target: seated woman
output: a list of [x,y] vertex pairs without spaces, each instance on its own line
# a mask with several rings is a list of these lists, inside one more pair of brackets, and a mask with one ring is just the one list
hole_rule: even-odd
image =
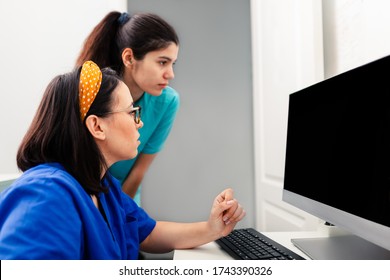
[[193,223],[182,223],[155,221],[127,195],[121,189],[120,182],[110,175],[108,168],[117,161],[136,157],[139,135],[138,129],[143,125],[141,119],[141,107],[133,107],[133,100],[128,88],[114,71],[106,68],[102,70],[92,61],[87,61],[77,70],[54,78],[48,86],[33,121],[20,146],[17,155],[17,166],[25,173],[0,195],[0,259],[137,259],[139,248],[146,252],[161,253],[183,248],[191,248],[217,239],[230,233],[238,222],[245,216],[245,212],[233,196],[233,191],[229,189],[224,190],[214,199],[208,221]]

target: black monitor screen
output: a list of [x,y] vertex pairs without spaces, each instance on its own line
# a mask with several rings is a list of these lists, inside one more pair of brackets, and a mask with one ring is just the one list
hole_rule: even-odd
[[284,188],[289,191],[303,196],[374,222],[390,227],[390,56],[381,59],[331,78],[290,95],[289,106]]

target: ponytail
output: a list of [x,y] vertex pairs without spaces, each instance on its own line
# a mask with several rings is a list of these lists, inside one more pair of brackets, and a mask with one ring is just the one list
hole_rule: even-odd
[[116,38],[119,28],[123,23],[126,16],[116,11],[108,13],[93,30],[85,41],[82,49],[76,61],[76,67],[82,66],[85,61],[91,60],[93,61],[102,68],[109,67],[120,73],[122,66],[121,54],[116,43]]

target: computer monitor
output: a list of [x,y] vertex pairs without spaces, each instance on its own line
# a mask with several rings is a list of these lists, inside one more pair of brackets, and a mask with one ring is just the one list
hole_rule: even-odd
[[[333,77],[291,94],[289,100],[288,124],[283,195],[284,201],[339,227],[351,233],[350,239],[341,236],[336,243],[326,245],[322,242],[331,242],[331,237],[325,240],[293,240],[297,246],[310,246],[307,248],[299,247],[312,258],[345,258],[349,259],[390,258],[390,55]],[[316,248],[316,252],[311,256],[310,250]],[[321,251],[326,255],[318,255]]]

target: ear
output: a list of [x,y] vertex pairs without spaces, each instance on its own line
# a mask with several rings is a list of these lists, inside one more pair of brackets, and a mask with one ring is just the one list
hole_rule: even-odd
[[95,115],[89,115],[85,121],[87,127],[93,137],[97,140],[104,140],[106,139],[105,128],[104,130],[105,126],[103,120]]
[[134,57],[133,52],[131,48],[125,48],[122,53],[122,61],[125,66],[126,67],[130,67],[134,60]]

